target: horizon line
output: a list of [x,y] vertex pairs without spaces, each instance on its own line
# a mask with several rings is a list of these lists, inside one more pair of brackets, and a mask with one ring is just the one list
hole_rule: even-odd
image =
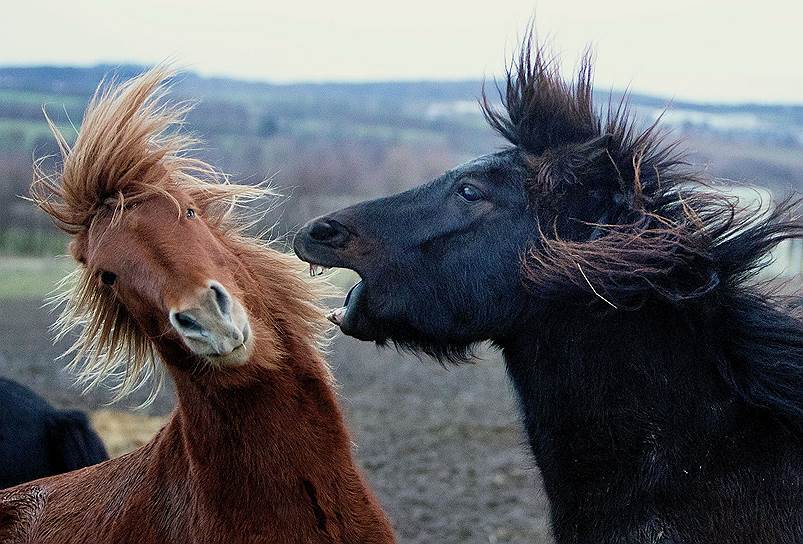
[[[194,76],[203,80],[226,80],[255,85],[263,85],[279,87],[330,85],[356,86],[386,84],[439,84],[496,83],[496,78],[487,76],[431,78],[423,77],[376,78],[372,79],[355,78],[347,79],[299,79],[287,80],[252,77],[222,73],[208,73],[189,66],[183,66],[179,63],[179,77],[184,74]],[[763,107],[780,107],[803,108],[803,101],[774,101],[734,100],[720,99],[716,100],[676,97],[635,89],[630,85],[623,90],[619,88],[600,89],[601,85],[595,85],[595,93],[653,99],[665,103],[666,107],[681,106],[727,107],[732,108]],[[107,68],[112,69],[127,69],[146,70],[157,65],[127,61],[116,62],[112,61],[67,64],[61,63],[0,63],[0,70],[11,69],[69,69],[86,70]]]

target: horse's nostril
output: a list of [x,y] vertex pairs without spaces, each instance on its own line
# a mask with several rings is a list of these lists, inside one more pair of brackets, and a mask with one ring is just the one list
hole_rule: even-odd
[[188,332],[201,333],[204,329],[195,319],[184,313],[179,312],[175,312],[172,316],[174,321],[178,326],[178,328]]
[[215,301],[222,315],[226,316],[229,314],[231,306],[231,300],[230,296],[224,287],[220,284],[216,282],[211,282],[209,286],[213,292],[215,297]]
[[315,220],[305,228],[307,236],[313,241],[336,247],[343,247],[350,238],[350,232],[341,224],[335,220],[327,219]]
[[320,241],[326,241],[332,239],[338,234],[338,230],[330,223],[325,221],[319,221],[310,226],[309,236],[315,240]]
[[249,328],[248,320],[244,310],[236,298],[232,297],[224,286],[214,280],[208,280],[206,288],[198,290],[194,299],[188,297],[182,301],[182,306],[169,309],[169,321],[187,348],[192,352],[203,357],[209,355],[225,355],[240,347],[246,340],[244,330]]

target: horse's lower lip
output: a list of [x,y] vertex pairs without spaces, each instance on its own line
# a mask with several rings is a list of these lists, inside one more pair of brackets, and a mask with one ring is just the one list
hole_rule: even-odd
[[345,298],[344,305],[347,309],[349,305],[353,294],[362,283],[362,280],[361,280],[351,287]]
[[362,281],[358,281],[354,286],[352,286],[345,298],[343,306],[334,310],[327,315],[327,318],[334,324],[338,326],[342,326],[350,311],[353,311],[350,306],[354,293],[359,291],[362,287]]
[[217,358],[224,357],[245,348],[245,342],[243,342],[243,343],[237,346],[227,353],[211,353],[207,354],[208,357]]

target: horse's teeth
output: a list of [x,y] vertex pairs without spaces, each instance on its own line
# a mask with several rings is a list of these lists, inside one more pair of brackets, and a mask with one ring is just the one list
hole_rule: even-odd
[[313,277],[321,275],[329,269],[327,268],[319,265],[311,264],[310,265],[309,271],[310,277]]

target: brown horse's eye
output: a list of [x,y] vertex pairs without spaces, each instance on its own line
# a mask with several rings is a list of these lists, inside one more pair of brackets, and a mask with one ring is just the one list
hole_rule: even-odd
[[102,271],[100,275],[101,280],[103,284],[109,285],[113,285],[115,282],[117,277],[114,273],[106,271]]
[[196,215],[196,213],[194,209],[192,208],[188,208],[186,212],[186,218],[189,219],[193,219]]

